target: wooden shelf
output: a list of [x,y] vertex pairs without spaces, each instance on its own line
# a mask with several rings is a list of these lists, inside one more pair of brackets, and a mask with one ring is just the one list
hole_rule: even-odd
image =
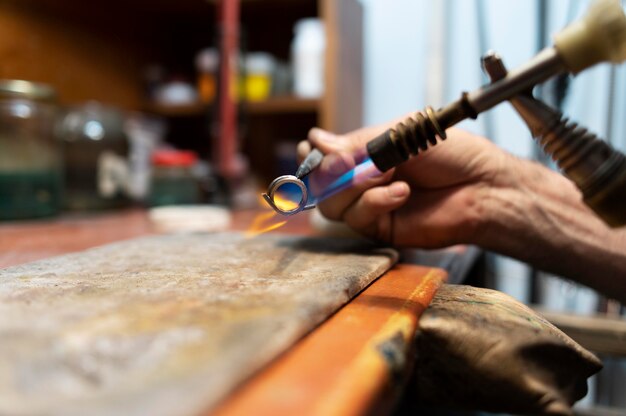
[[151,102],[144,104],[143,109],[147,112],[164,117],[193,117],[206,115],[210,108],[210,105],[204,104],[199,102],[179,105],[165,105]]
[[291,96],[285,96],[283,97],[273,97],[265,101],[253,102],[247,102],[244,108],[251,114],[278,114],[283,113],[287,114],[292,113],[310,113],[317,112],[320,106],[320,99],[304,99]]
[[[320,99],[303,99],[291,96],[284,96],[282,97],[273,97],[265,101],[251,102],[244,103],[241,111],[256,115],[288,114],[301,113],[314,113],[318,111],[320,107]],[[180,105],[165,105],[154,103],[146,103],[144,106],[144,111],[165,117],[193,117],[206,115],[210,110],[211,106],[203,103],[196,103]]]
[[[110,10],[134,13],[141,13],[144,17],[147,13],[152,16],[160,14],[177,15],[192,15],[202,13],[213,12],[219,0],[178,0],[174,2],[170,0],[109,0],[106,2],[94,2],[91,6],[99,10]],[[84,3],[79,0],[21,0],[24,4],[30,7],[45,7],[50,10],[55,10],[66,12],[73,10],[77,13],[81,13],[80,7]],[[255,6],[266,7],[270,6],[287,7],[291,6],[298,7],[311,3],[311,0],[240,0],[242,6]]]

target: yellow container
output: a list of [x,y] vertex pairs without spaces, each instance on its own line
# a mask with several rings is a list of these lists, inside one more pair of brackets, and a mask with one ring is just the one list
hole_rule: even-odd
[[262,101],[267,99],[271,95],[272,81],[272,75],[275,64],[274,59],[270,54],[261,52],[247,54],[245,62],[246,75],[244,81],[245,98],[249,101]]
[[263,74],[247,74],[245,81],[245,87],[246,99],[249,101],[261,101],[266,100],[270,96],[271,88],[271,77],[267,75]]

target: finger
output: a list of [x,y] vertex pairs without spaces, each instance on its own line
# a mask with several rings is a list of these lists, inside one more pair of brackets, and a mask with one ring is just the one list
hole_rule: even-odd
[[366,149],[367,137],[357,131],[357,132],[344,135],[338,135],[319,128],[312,128],[309,133],[308,138],[311,143],[325,154],[335,152],[342,151],[351,153],[359,163],[369,156]]
[[325,190],[327,186],[337,179],[342,175],[355,167],[355,163],[354,159],[350,154],[343,152],[335,152],[324,157],[318,169],[311,176],[310,182],[313,193],[318,196]]
[[316,127],[311,129],[308,134],[308,139],[312,144],[315,147],[321,150],[325,154],[336,152],[346,149],[346,144],[341,136]]
[[311,143],[305,140],[304,141],[300,141],[297,146],[297,160],[298,164],[302,163],[306,156],[311,152],[312,148]]
[[318,204],[321,212],[328,218],[334,220],[342,220],[347,209],[365,192],[371,188],[385,184],[391,181],[395,170],[392,169],[379,176],[368,178],[359,183],[357,183],[347,189],[340,192],[330,198],[322,201]]
[[357,230],[370,229],[378,220],[382,216],[398,208],[406,203],[410,195],[410,188],[406,182],[397,181],[385,186],[380,186],[369,189],[362,194],[352,205],[345,210],[343,217],[344,222],[349,226]]

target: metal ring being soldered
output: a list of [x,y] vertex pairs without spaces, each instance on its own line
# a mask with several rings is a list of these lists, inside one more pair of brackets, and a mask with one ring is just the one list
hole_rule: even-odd
[[[293,215],[304,210],[315,208],[315,205],[307,205],[308,199],[308,191],[304,182],[295,176],[291,175],[284,175],[278,177],[272,181],[268,188],[267,193],[263,194],[264,198],[271,207],[278,213],[284,215]],[[274,201],[275,195],[279,188],[287,184],[292,184],[297,186],[300,190],[301,194],[301,198],[298,204],[295,208],[288,210],[278,207]]]

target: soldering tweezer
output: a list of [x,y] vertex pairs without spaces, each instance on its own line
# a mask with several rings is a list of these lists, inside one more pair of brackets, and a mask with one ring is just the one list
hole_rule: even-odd
[[322,152],[318,149],[313,149],[305,158],[298,168],[295,174],[295,178],[301,179],[305,177],[319,166],[324,156]]
[[[280,176],[273,181],[268,188],[268,192],[263,194],[263,197],[270,206],[277,212],[283,215],[292,215],[304,210],[311,209],[316,205],[307,203],[309,197],[307,188],[302,179],[308,175],[320,165],[324,155],[319,149],[313,149],[305,158],[296,171],[295,175],[286,175]],[[296,207],[286,207],[277,205],[273,198],[281,187],[288,184],[294,185],[298,187],[301,193],[301,198]]]

